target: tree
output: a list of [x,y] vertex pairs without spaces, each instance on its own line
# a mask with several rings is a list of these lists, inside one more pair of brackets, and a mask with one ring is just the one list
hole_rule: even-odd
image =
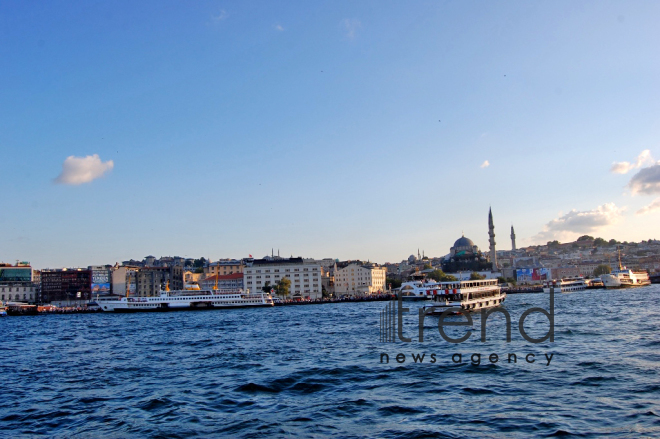
[[202,268],[206,265],[207,261],[204,257],[203,257],[199,259],[195,259],[193,263],[193,267],[197,268],[202,267]]
[[273,286],[270,285],[270,281],[266,281],[264,286],[262,287],[262,291],[265,293],[271,293],[271,290],[274,289]]
[[500,276],[496,279],[498,279],[498,283],[505,283],[506,281],[506,279],[502,276]]
[[550,247],[559,246],[560,244],[560,242],[556,240],[552,241],[548,241],[547,243],[547,246]]
[[603,246],[605,246],[607,243],[607,241],[602,238],[599,237],[594,240],[594,245],[598,247]]
[[445,274],[442,270],[438,269],[437,269],[428,274],[428,277],[438,282],[444,282],[455,281],[458,279],[452,275]]
[[289,293],[291,282],[288,278],[285,277],[278,281],[276,289],[278,297],[279,296],[281,296],[285,298],[289,295]]
[[197,267],[199,268],[195,268],[194,273],[202,273],[204,272],[204,268],[202,267]]
[[402,282],[401,280],[393,278],[386,278],[386,283],[388,287],[388,289],[390,284],[392,289],[397,288],[398,288],[401,286]]
[[508,283],[514,286],[516,286],[517,283],[515,279],[511,278],[507,278],[506,281]]
[[486,278],[486,276],[484,275],[480,275],[480,274],[476,272],[472,272],[470,276],[470,280],[481,280]]
[[599,264],[594,270],[593,276],[600,276],[604,274],[608,274],[611,273],[611,268],[609,265],[603,264]]
[[593,241],[594,239],[594,237],[587,235],[583,235],[578,238],[577,241],[585,241],[589,240]]
[[432,268],[431,264],[427,263],[425,263],[424,266],[424,270],[431,269],[432,269]]
[[608,243],[611,247],[612,246],[619,244],[621,242],[619,242],[615,239],[610,239]]

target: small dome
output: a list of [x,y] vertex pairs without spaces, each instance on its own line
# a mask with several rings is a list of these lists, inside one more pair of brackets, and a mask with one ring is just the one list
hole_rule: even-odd
[[467,247],[472,248],[474,245],[473,241],[463,236],[457,240],[456,240],[454,244],[454,248],[463,247]]

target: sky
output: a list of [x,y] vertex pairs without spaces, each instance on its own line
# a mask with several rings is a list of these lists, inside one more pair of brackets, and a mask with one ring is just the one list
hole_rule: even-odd
[[492,207],[498,249],[511,249],[510,226],[515,226],[518,247],[555,240],[567,242],[583,234],[632,241],[660,238],[660,27],[660,3],[592,1],[489,2],[453,1],[234,1],[83,1],[0,1],[0,262],[30,261],[37,268],[73,267],[111,263],[150,255],[219,258],[261,257],[279,249],[281,255],[397,262],[422,249],[427,256],[443,256],[463,233],[485,251],[488,247],[487,210]]

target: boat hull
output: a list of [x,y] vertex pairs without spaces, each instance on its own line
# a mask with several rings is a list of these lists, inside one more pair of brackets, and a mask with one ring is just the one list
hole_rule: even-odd
[[601,279],[605,288],[608,289],[614,289],[629,288],[640,287],[650,285],[650,280],[641,280],[636,282],[628,280],[623,282],[619,277],[612,275],[602,275]]
[[188,311],[205,311],[233,309],[242,308],[240,309],[249,308],[257,308],[272,307],[275,305],[267,304],[259,304],[257,305],[224,305],[202,306],[172,307],[146,307],[142,308],[120,307],[114,307],[111,309],[105,309],[101,308],[104,312],[125,313],[152,312],[165,312]]

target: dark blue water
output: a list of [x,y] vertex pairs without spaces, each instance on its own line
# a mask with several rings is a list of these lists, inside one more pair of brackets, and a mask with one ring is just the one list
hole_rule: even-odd
[[[379,313],[385,302],[282,307],[267,309],[120,315],[62,315],[0,318],[0,436],[167,437],[212,436],[251,437],[289,436],[382,437],[465,437],[596,436],[631,437],[660,436],[660,288],[654,286],[628,291],[596,290],[555,296],[555,341],[536,344],[523,341],[516,324],[523,311],[533,306],[548,307],[548,294],[509,295],[505,306],[513,318],[511,343],[504,342],[504,317],[489,317],[487,343],[481,343],[478,332],[459,346],[448,343],[438,335],[437,319],[427,317],[424,343],[416,342],[416,315],[407,315],[405,334],[414,338],[412,343],[379,344]],[[541,337],[548,329],[547,318],[530,318],[526,323],[530,336]],[[425,354],[424,364],[413,363],[411,354]],[[471,365],[470,355],[481,353],[481,365]],[[451,362],[453,353],[463,353],[462,365]],[[390,354],[390,364],[379,364],[381,352]],[[394,358],[399,352],[406,355],[406,363],[398,364]],[[517,353],[517,363],[507,363],[507,353]],[[500,361],[491,365],[487,356],[497,353]],[[528,353],[536,354],[534,364],[524,361]],[[479,330],[481,321],[475,316],[474,329]],[[436,364],[430,364],[430,354],[436,354]],[[549,366],[544,354],[554,354]],[[454,334],[464,333],[465,328],[457,328]]]

